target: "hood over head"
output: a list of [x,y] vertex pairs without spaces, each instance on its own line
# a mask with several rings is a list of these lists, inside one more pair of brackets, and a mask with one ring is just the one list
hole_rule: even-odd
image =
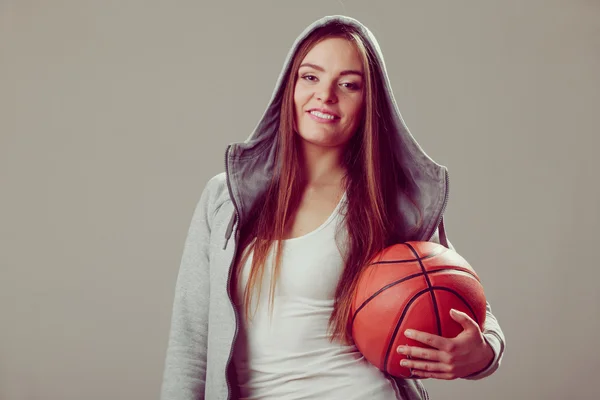
[[388,104],[384,109],[391,111],[383,117],[387,119],[388,134],[393,135],[392,140],[396,160],[407,181],[404,187],[398,186],[398,197],[404,199],[406,190],[421,211],[420,216],[411,203],[403,200],[398,202],[401,225],[407,233],[399,235],[406,240],[429,240],[442,220],[448,196],[448,175],[447,168],[437,163],[427,155],[409,131],[399,111],[393,95],[382,53],[377,40],[369,29],[354,18],[338,15],[322,17],[311,24],[297,37],[288,53],[271,98],[265,111],[254,130],[244,142],[231,144],[227,149],[225,163],[230,194],[237,212],[232,218],[231,228],[237,218],[242,225],[247,220],[252,208],[265,192],[269,183],[277,168],[275,164],[276,142],[279,126],[280,111],[286,82],[290,77],[292,61],[301,43],[316,29],[331,23],[342,23],[356,28],[367,46],[375,56],[372,65],[375,73],[379,73],[383,87],[381,89]]

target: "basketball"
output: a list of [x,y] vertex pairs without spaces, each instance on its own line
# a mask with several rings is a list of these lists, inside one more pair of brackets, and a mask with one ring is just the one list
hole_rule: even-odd
[[407,338],[403,333],[409,328],[451,338],[462,332],[463,327],[449,315],[452,308],[468,314],[482,329],[486,314],[486,299],[479,278],[468,262],[455,251],[437,243],[421,241],[413,241],[393,245],[378,253],[361,273],[355,292],[351,308],[351,330],[354,342],[358,349],[368,361],[384,372],[396,377],[411,378],[411,369],[400,366],[400,361],[407,356],[397,353],[396,348],[401,345],[415,346],[427,348],[426,344]]

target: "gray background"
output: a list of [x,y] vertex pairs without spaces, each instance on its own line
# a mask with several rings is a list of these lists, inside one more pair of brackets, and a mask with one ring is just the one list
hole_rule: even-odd
[[600,195],[595,159],[599,146],[597,122],[600,110],[600,2],[591,0],[403,1],[257,1],[247,2],[149,1],[2,1],[0,10],[0,400],[61,399],[158,399],[176,275],[191,214],[207,179],[222,170],[225,144],[246,139],[263,113],[288,49],[298,34],[313,20],[328,14],[347,14],[367,24],[380,41],[401,111],[412,133],[433,158],[450,168],[451,197],[447,214],[448,236],[481,276],[490,302],[507,338],[507,352],[499,372],[483,381],[425,381],[433,399],[599,399],[596,375],[600,369],[597,254]]

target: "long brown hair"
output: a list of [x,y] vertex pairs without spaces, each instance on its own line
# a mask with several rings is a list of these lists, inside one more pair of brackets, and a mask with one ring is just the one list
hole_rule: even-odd
[[365,44],[359,32],[350,26],[334,23],[315,30],[301,43],[293,59],[284,90],[277,139],[276,164],[278,168],[262,200],[253,211],[251,219],[242,229],[241,249],[246,250],[236,263],[238,267],[238,276],[249,255],[253,253],[248,283],[245,288],[243,302],[247,317],[251,318],[251,307],[254,291],[258,283],[259,296],[264,274],[264,265],[272,245],[276,247],[269,299],[269,309],[273,305],[276,281],[279,274],[282,250],[282,240],[291,217],[297,209],[303,187],[303,183],[298,154],[297,135],[294,130],[294,92],[299,66],[306,55],[314,46],[326,38],[337,37],[346,39],[354,43],[362,59],[365,79],[365,104],[361,123],[347,145],[344,160],[346,175],[342,184],[346,192],[348,205],[345,217],[347,240],[344,269],[336,290],[334,308],[330,321],[331,338],[348,343],[352,341],[349,326],[351,301],[360,273],[376,252],[402,239],[396,235],[398,227],[394,217],[398,199],[398,185],[402,185],[404,175],[398,168],[391,150],[392,143],[388,134],[388,123],[382,116],[389,115],[389,108],[383,92],[382,73],[371,48]]

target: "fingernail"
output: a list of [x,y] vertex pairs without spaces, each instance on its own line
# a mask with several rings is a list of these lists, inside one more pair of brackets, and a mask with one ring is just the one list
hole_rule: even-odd
[[397,348],[397,352],[400,353],[405,353],[407,349],[405,346],[400,346]]
[[408,362],[406,360],[402,360],[400,364],[402,366],[407,366]]
[[414,334],[412,330],[406,330],[405,332],[405,336],[409,337],[413,337]]

